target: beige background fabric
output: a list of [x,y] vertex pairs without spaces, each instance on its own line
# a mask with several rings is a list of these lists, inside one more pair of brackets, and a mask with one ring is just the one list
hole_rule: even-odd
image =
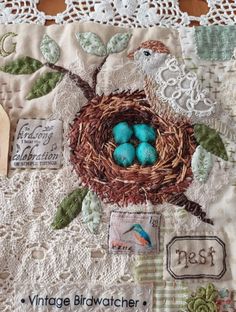
[[[0,311],[2,304],[4,312],[12,311],[12,298],[14,294],[13,286],[17,283],[34,285],[37,281],[41,286],[55,284],[65,286],[69,281],[78,283],[85,280],[92,282],[96,281],[103,284],[110,284],[124,281],[131,284],[133,280],[132,273],[132,257],[121,255],[108,255],[107,244],[109,213],[114,207],[106,206],[104,204],[104,215],[98,237],[90,234],[79,216],[66,230],[56,232],[52,230],[50,226],[57,207],[61,200],[71,191],[79,185],[79,181],[66,158],[69,152],[68,143],[68,128],[76,113],[87,101],[79,90],[66,77],[49,95],[30,101],[24,99],[35,79],[47,69],[41,68],[38,72],[32,75],[17,76],[0,72],[0,102],[9,115],[11,122],[11,144],[14,135],[17,122],[19,118],[60,118],[64,123],[64,166],[58,171],[42,170],[10,170],[8,178],[0,178],[0,248],[2,252],[0,256],[0,280],[5,286],[0,303]],[[80,73],[88,78],[94,67],[101,63],[102,59],[85,53],[81,48],[75,36],[75,32],[92,31],[99,35],[103,41],[107,42],[112,35],[118,32],[127,32],[127,29],[89,23],[75,23],[63,26],[13,25],[0,25],[0,35],[10,31],[18,34],[14,39],[16,46],[16,52],[5,58],[0,56],[0,67],[6,63],[24,55],[30,56],[43,61],[39,47],[42,37],[46,33],[58,43],[61,49],[61,58],[56,64]],[[120,90],[142,88],[143,79],[133,63],[125,56],[143,41],[150,39],[163,41],[178,59],[183,58],[177,30],[155,27],[150,29],[138,29],[128,30],[132,36],[127,50],[110,56],[99,75],[97,90],[98,94],[111,92],[119,88]],[[215,230],[219,235],[224,230],[227,239],[229,252],[228,257],[233,279],[226,282],[218,282],[219,288],[224,286],[236,288],[236,229],[235,225],[236,215],[236,189],[234,185],[226,187],[219,192],[215,190],[212,195],[202,191],[201,197],[197,192],[194,196],[203,203],[206,198],[214,198],[215,202],[209,205],[208,214],[215,219]],[[166,206],[159,207],[141,206],[137,208],[129,207],[131,211],[136,209],[140,211],[144,210],[165,211]],[[199,230],[199,223],[194,223],[195,217],[188,217],[182,221],[185,227],[189,226],[188,222],[190,218],[196,234]],[[221,175],[215,179],[211,179],[210,184],[214,189],[214,183],[224,183],[225,177]],[[174,211],[171,215],[173,232],[179,221]],[[202,226],[208,232],[213,230],[211,226]],[[188,288],[195,288],[198,283],[190,283]],[[124,207],[115,207],[121,211]]]

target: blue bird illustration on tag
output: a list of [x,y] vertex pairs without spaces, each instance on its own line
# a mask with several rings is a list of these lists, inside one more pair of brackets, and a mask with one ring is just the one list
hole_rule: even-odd
[[131,228],[123,233],[123,235],[132,231],[136,240],[143,246],[147,246],[151,248],[152,248],[152,243],[149,235],[143,228],[140,224],[133,224]]

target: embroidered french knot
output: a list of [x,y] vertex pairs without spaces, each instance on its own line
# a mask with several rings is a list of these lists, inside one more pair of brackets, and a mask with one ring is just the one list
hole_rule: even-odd
[[11,168],[44,168],[57,169],[61,167],[62,149],[62,121],[58,120],[29,119],[19,119],[16,130],[11,160]]
[[110,217],[109,236],[109,251],[115,253],[132,253],[136,254],[155,253],[159,253],[160,247],[160,231],[161,215],[156,213],[142,213],[120,212],[112,212]]
[[226,279],[230,276],[225,276],[227,269],[226,256],[227,258],[225,242],[218,236],[198,235],[185,235],[181,236],[178,235],[166,238],[165,262],[164,273],[164,279],[170,280],[172,278],[179,280],[200,279],[213,279],[218,280],[223,278],[223,275]]

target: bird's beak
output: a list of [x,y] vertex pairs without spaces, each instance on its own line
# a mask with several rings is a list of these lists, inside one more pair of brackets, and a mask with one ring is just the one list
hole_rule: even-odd
[[129,53],[128,53],[127,57],[132,60],[134,60],[134,54],[141,48],[138,48],[134,50]]
[[134,227],[132,226],[131,228],[123,233],[123,235],[133,230]]
[[133,50],[135,51],[130,52],[127,56],[129,59],[133,60],[134,58],[134,53],[137,51]]

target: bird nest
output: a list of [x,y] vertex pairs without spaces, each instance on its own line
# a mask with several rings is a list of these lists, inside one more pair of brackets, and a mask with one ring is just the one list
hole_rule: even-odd
[[[196,147],[196,143],[193,134],[193,127],[185,121],[180,121],[174,122],[166,116],[158,116],[148,103],[144,91],[137,91],[132,93],[128,92],[124,92],[116,94],[96,96],[83,107],[74,120],[70,132],[71,161],[75,170],[81,179],[83,184],[90,188],[100,196],[103,201],[123,205],[144,203],[148,200],[154,204],[162,203],[171,199],[172,195],[184,192],[192,181],[191,159]],[[158,161],[152,166],[144,167],[136,163],[126,169],[116,164],[113,159],[113,152],[116,146],[112,133],[112,128],[121,121],[125,121],[131,124],[140,123],[148,123],[156,129],[157,133],[157,138],[155,144],[156,149],[159,155]]]

